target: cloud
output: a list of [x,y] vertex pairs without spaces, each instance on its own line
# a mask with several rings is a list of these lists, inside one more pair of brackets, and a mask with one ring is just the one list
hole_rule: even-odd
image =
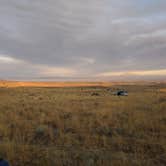
[[21,63],[21,61],[17,59],[4,55],[0,55],[0,63],[4,63],[7,64],[5,63],[10,64],[16,64]]
[[166,40],[166,29],[162,29],[148,33],[139,34],[134,36],[130,36],[132,37],[126,42],[126,45],[132,44],[132,43],[136,44],[148,42],[147,43],[147,45],[149,41],[154,41],[155,39],[155,45],[156,43],[157,45],[156,40],[161,41],[160,44],[163,44],[161,45],[166,46],[165,44]]
[[54,67],[47,66],[43,65],[40,65],[36,66],[36,64],[34,68],[38,69],[39,71],[39,76],[42,77],[58,77],[56,76],[65,77],[63,76],[71,77],[75,76],[76,72],[75,70],[70,68]]
[[[123,1],[119,0],[90,0],[86,1],[80,0],[46,0],[36,0],[30,3],[28,0],[2,0],[0,3],[0,53],[1,56],[0,61],[1,65],[0,67],[1,73],[0,77],[8,76],[9,77],[19,77],[23,76],[32,77],[36,77],[39,75],[49,75],[53,76],[59,75],[79,77],[91,77],[102,73],[128,71],[142,71],[161,70],[165,68],[166,56],[165,57],[166,47],[165,43],[166,25],[166,0],[142,0],[138,1],[128,0]],[[7,63],[11,66],[2,65],[2,64]]]
[[99,74],[98,76],[108,77],[115,76],[157,76],[155,75],[162,76],[166,76],[166,69],[161,69],[163,70],[153,70],[137,71],[129,71],[113,72],[107,72]]
[[76,72],[75,69],[70,68],[50,66],[41,64],[34,64],[30,62],[21,60],[4,55],[0,55],[0,65],[1,63],[0,69],[1,73],[0,74],[3,78],[15,78],[12,76],[13,72],[18,76],[15,77],[20,79],[22,78],[26,79],[30,78],[31,79],[37,77],[35,78],[46,77],[67,77],[71,77],[75,76]]

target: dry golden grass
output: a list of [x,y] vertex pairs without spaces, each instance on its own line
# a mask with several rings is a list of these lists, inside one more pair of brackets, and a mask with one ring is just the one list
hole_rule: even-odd
[[[13,166],[84,166],[140,166],[144,165],[149,166],[162,166],[166,165],[166,93],[159,90],[166,88],[166,84],[144,85],[112,85],[111,89],[124,89],[129,91],[129,97],[122,97],[112,96],[105,87],[79,87],[57,88],[22,87],[8,88],[0,88],[0,154],[3,153],[6,159],[8,159]],[[100,96],[92,96],[92,92],[97,92]]]
[[106,82],[30,82],[14,81],[0,81],[0,87],[6,87],[10,88],[17,87],[94,87],[98,86],[103,87],[107,87],[112,85],[112,83]]
[[15,81],[5,81],[1,80],[0,82],[0,86],[1,88],[3,87],[7,88],[26,87],[62,87],[60,88],[65,87],[109,87],[115,85],[150,85],[154,83],[146,82],[31,82]]
[[166,92],[166,88],[164,89],[160,89],[160,92]]

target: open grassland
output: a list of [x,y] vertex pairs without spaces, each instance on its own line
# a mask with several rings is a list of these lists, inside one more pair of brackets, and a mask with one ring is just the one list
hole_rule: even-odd
[[[166,166],[166,92],[160,89],[166,89],[166,84],[147,84],[145,85],[117,85],[111,86],[111,89],[126,89],[129,93],[129,97],[120,97],[111,95],[104,86],[92,87],[45,88],[34,87],[0,88],[0,151],[10,162],[13,166]],[[100,96],[91,96],[93,92],[98,93]]]
[[10,88],[11,87],[94,87],[98,86],[102,87],[111,86],[112,84],[113,83],[105,82],[31,82],[15,81],[0,81],[0,87]]
[[100,87],[107,87],[115,85],[136,85],[134,84],[141,85],[147,85],[152,84],[154,83],[146,82],[147,81],[143,82],[125,82],[33,82],[17,81],[10,81],[0,80],[0,87],[8,88],[24,87],[53,87],[51,88],[60,87],[62,88],[67,87]]

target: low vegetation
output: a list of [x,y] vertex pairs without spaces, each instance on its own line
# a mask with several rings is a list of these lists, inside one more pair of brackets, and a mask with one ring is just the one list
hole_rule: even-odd
[[[37,87],[31,88],[26,87],[8,88],[0,88],[0,154],[4,156],[13,166],[76,166],[111,166],[143,166],[162,166],[166,165],[166,92],[162,90],[166,88],[166,84],[156,84],[152,85],[115,85],[110,88],[114,90],[123,89],[129,91],[129,96],[125,97],[113,96],[107,89],[109,88],[100,87],[42,88]],[[99,95],[91,95],[96,93]]]

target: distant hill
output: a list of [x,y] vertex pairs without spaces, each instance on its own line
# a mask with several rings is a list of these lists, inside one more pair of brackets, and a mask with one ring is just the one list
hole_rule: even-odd
[[101,82],[32,82],[16,81],[2,81],[1,79],[0,83],[0,87],[91,87],[104,86],[102,87],[107,86],[111,86],[112,84],[113,83]]
[[151,82],[145,81],[129,82],[41,82],[25,81],[12,81],[0,80],[0,87],[12,88],[13,87],[107,87],[115,85],[138,85],[155,84],[159,84],[163,82]]

